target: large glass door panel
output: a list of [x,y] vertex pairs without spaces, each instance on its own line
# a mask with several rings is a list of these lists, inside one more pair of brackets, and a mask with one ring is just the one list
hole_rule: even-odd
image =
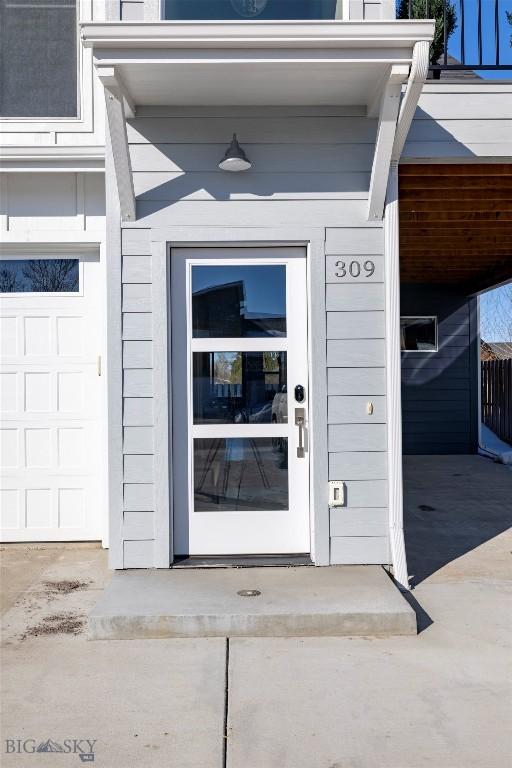
[[188,249],[171,250],[173,437],[173,497],[175,554],[207,555],[309,552],[309,467],[307,445],[307,325],[306,260],[303,248],[257,249]]

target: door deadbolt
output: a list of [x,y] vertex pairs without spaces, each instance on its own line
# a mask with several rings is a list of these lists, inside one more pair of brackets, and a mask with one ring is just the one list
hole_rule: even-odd
[[301,403],[303,403],[305,399],[305,387],[299,384],[297,386],[296,384],[294,391],[294,395],[296,402]]

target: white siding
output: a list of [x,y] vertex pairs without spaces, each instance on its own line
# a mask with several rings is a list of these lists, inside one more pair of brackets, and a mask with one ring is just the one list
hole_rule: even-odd
[[98,240],[102,240],[105,227],[105,195],[103,174],[95,173],[14,173],[2,172],[0,176],[1,192],[0,239],[7,243],[12,233],[17,240],[22,239],[25,232],[28,243],[50,239],[47,235],[41,233],[63,230],[70,233],[69,240],[80,240],[80,233],[98,233]]

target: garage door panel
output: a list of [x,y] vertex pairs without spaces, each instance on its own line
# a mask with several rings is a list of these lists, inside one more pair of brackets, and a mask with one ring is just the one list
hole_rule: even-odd
[[38,470],[44,470],[44,474],[81,474],[96,475],[99,469],[97,460],[98,430],[96,421],[71,420],[64,425],[56,418],[52,424],[48,420],[32,421],[17,427],[15,420],[8,422],[4,420],[0,429],[0,462],[3,478],[21,475],[27,472],[37,473]]
[[100,444],[101,384],[98,356],[101,350],[100,339],[98,262],[88,260],[81,267],[81,289],[75,296],[2,294],[1,299],[0,333],[2,340],[2,355],[0,363],[0,403],[2,418],[0,429],[0,525],[3,541],[56,541],[97,539],[102,537],[101,514]]

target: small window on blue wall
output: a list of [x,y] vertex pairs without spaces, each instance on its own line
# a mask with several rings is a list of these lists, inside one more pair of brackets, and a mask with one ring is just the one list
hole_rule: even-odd
[[437,351],[437,318],[433,316],[416,316],[412,317],[400,317],[401,339],[401,351],[428,352],[433,352]]
[[337,0],[165,0],[165,19],[170,20],[192,20],[196,21],[223,20],[326,20],[335,19]]
[[0,293],[4,294],[15,293],[75,293],[79,291],[79,259],[17,259],[5,260],[1,259],[0,264]]

